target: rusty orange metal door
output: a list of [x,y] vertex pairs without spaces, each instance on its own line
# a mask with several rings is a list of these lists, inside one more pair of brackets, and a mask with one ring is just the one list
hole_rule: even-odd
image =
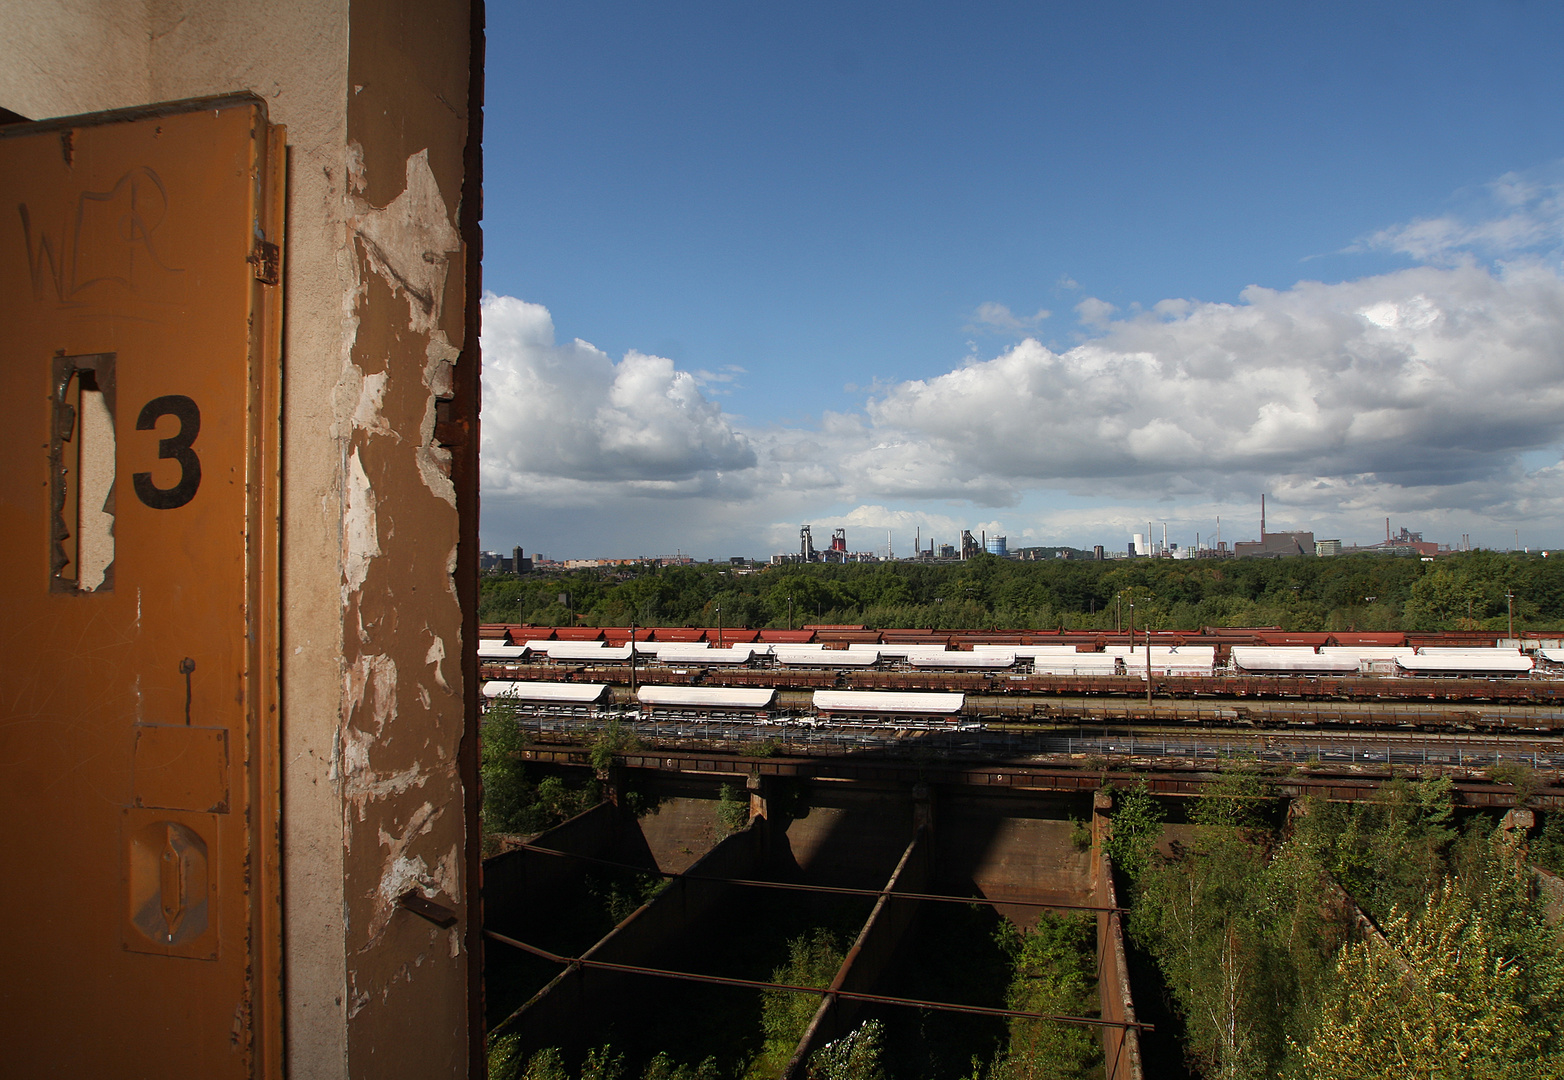
[[283,140],[258,97],[240,95],[0,128],[0,398],[10,413],[0,430],[0,796],[7,884],[0,892],[0,1043],[6,1076],[248,1077],[280,1075],[277,711],[277,510]]

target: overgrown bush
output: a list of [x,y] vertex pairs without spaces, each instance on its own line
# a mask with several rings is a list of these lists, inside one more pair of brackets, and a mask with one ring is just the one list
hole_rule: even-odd
[[[624,1054],[607,1045],[587,1049],[579,1072],[572,1073],[558,1047],[542,1048],[524,1060],[519,1044],[519,1037],[512,1035],[496,1040],[488,1050],[489,1080],[630,1080],[635,1074],[629,1071]],[[709,1057],[694,1065],[678,1062],[665,1052],[659,1052],[649,1060],[640,1074],[640,1080],[721,1080],[714,1058]]]
[[1383,921],[1394,906],[1406,911],[1422,903],[1440,881],[1447,868],[1447,851],[1457,834],[1453,821],[1453,784],[1447,777],[1416,781],[1396,779],[1382,785],[1373,802],[1343,803],[1310,800],[1306,813],[1295,821],[1295,839],[1374,919]]
[[1529,892],[1528,876],[1507,839],[1489,830],[1467,851],[1467,872],[1446,879],[1421,903],[1406,911],[1395,909],[1384,928],[1388,947],[1372,940],[1350,944],[1337,956],[1334,979],[1305,1044],[1293,1044],[1292,1076],[1312,1080],[1392,1080],[1410,1076],[1529,1080],[1564,1077],[1564,961]]
[[738,791],[733,786],[725,784],[719,788],[719,796],[716,808],[716,814],[719,836],[725,836],[745,828],[749,821],[750,802],[747,791]]
[[1530,846],[1530,856],[1534,864],[1557,875],[1564,875],[1564,811],[1549,811],[1544,815],[1542,829]]
[[[1492,819],[1477,817],[1458,835],[1448,780],[1386,783],[1373,802],[1348,804],[1308,801],[1284,838],[1253,776],[1237,775],[1192,807],[1190,818],[1204,827],[1171,858],[1151,857],[1137,880],[1130,926],[1132,939],[1154,957],[1185,1026],[1188,1060],[1204,1077],[1333,1080],[1337,1078],[1559,1076],[1564,1049],[1564,964],[1552,933],[1542,924],[1519,839],[1496,829]],[[1330,901],[1332,877],[1384,928],[1392,945],[1356,944],[1348,912]]]
[[[999,942],[1012,961],[1012,978],[1007,994],[1007,1008],[1022,1011],[1087,1017],[1098,1015],[1095,961],[1095,920],[1090,914],[1042,912],[1035,927],[1022,933],[1007,921],[998,928]],[[1102,1064],[1101,1045],[1093,1028],[1052,1021],[1016,1018],[1010,1022],[1008,1044],[988,1069],[989,1080],[1070,1080],[1091,1076]]]
[[[747,1075],[758,1079],[776,1076],[786,1064],[819,1007],[821,997],[814,994],[767,989],[762,998],[763,1051],[752,1064]],[[828,929],[817,926],[813,931],[788,940],[788,961],[773,970],[770,980],[774,983],[823,989],[829,987],[844,959],[843,950],[835,934]]]
[[1103,846],[1104,853],[1109,856],[1114,867],[1132,881],[1138,880],[1156,849],[1161,836],[1165,813],[1160,803],[1142,785],[1116,793],[1111,832]]
[[865,1022],[848,1035],[821,1048],[812,1055],[808,1064],[809,1080],[886,1080],[883,1058],[884,1027],[879,1021],[871,1019]]
[[534,784],[521,755],[526,743],[525,734],[517,723],[513,711],[502,703],[490,707],[482,728],[480,762],[483,791],[481,821],[486,836],[497,834],[522,834],[538,832],[584,811],[597,803],[600,797],[595,781],[574,788],[557,777],[546,777]]

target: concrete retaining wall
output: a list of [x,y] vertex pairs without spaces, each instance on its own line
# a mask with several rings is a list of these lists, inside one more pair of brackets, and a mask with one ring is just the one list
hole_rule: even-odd
[[717,803],[714,790],[709,796],[693,795],[662,798],[655,812],[644,815],[638,820],[640,834],[650,858],[661,871],[672,873],[684,873],[717,844]]
[[1564,922],[1564,879],[1540,868],[1532,867],[1544,905],[1544,916],[1549,925],[1558,926]]
[[807,791],[808,809],[806,815],[785,823],[786,832],[777,836],[774,871],[781,880],[795,880],[800,874],[813,884],[856,888],[881,889],[898,864],[912,835],[913,801],[906,787],[880,790],[857,785],[850,791],[843,784],[815,783]]
[[[1130,988],[1129,970],[1125,950],[1122,916],[1110,911],[1102,911],[1097,914],[1097,958],[1099,1005],[1102,1019],[1133,1023],[1137,1019]],[[1118,902],[1111,858],[1103,851],[1103,844],[1111,834],[1111,793],[1098,792],[1093,806],[1091,862],[1093,870],[1093,903],[1104,908],[1118,907]],[[1143,1073],[1138,1029],[1132,1028],[1104,1027],[1102,1031],[1107,1080],[1141,1080]]]
[[1051,800],[1041,805],[1030,799],[948,796],[939,800],[936,811],[936,848],[935,879],[955,893],[974,891],[994,904],[999,913],[1023,929],[1034,925],[1039,909],[1033,906],[1006,905],[1007,899],[1066,904],[1093,904],[1091,851],[1075,846],[1075,827],[1065,816],[1069,806]]
[[[484,928],[516,935],[530,920],[548,917],[556,905],[575,893],[574,883],[580,878],[582,865],[579,860],[514,849],[484,861],[483,870]],[[536,846],[597,858],[607,858],[615,841],[617,810],[608,803],[602,803],[537,836],[532,842]]]
[[[519,1033],[523,1047],[582,1047],[593,1038],[593,1017],[618,1008],[633,975],[574,966],[566,969],[517,1011],[490,1032],[490,1038]],[[718,905],[728,900],[736,887],[716,882],[675,878],[655,898],[639,908],[581,958],[626,965],[653,966],[699,928],[703,918]],[[757,876],[761,851],[759,822],[721,842],[689,869],[692,875],[748,879]]]

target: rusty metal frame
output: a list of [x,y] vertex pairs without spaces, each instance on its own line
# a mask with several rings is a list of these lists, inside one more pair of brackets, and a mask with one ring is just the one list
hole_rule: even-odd
[[[562,851],[527,843],[517,843],[510,850],[521,850],[547,856],[565,858],[607,868],[671,879],[787,891],[869,898],[884,896],[886,890],[817,885],[693,874],[648,868],[573,852]],[[1099,912],[1128,912],[1129,908],[1010,899],[993,901],[983,897],[966,897],[942,894],[897,891],[893,895],[898,898],[966,904],[1002,903],[1007,906],[1030,907],[1052,910],[1075,910]]]
[[256,203],[264,223],[260,243],[272,249],[274,277],[257,273],[251,285],[255,297],[251,308],[264,314],[264,323],[255,329],[253,343],[257,348],[251,379],[252,415],[257,418],[249,454],[247,483],[250,519],[258,524],[247,567],[247,599],[252,611],[250,672],[251,716],[271,727],[271,737],[261,739],[259,731],[248,732],[248,741],[257,759],[249,771],[252,845],[258,859],[253,867],[250,920],[256,969],[252,986],[255,1076],[282,1078],[285,1063],[282,876],[281,853],[282,774],[280,750],[281,706],[281,444],[283,335],[286,296],[281,292],[286,244],[287,166],[286,128],[269,124],[266,137],[265,185]]
[[469,1078],[483,1080],[487,1076],[481,830],[480,716],[481,690],[477,652],[478,642],[480,477],[481,341],[483,166],[482,157],[486,18],[485,0],[470,0],[467,108],[468,132],[464,149],[459,230],[465,250],[464,282],[464,332],[461,356],[453,371],[453,393],[447,425],[461,441],[451,445],[451,475],[459,511],[455,588],[461,607],[461,669],[463,688],[464,723],[457,764],[462,790],[465,827],[464,873],[466,879],[464,945],[467,955],[467,1053]]
[[594,960],[577,957],[564,957],[494,931],[485,931],[486,937],[549,961],[569,967],[602,970],[749,989],[776,990],[879,1004],[885,1004],[1005,1018],[1045,1020],[1071,1025],[1153,1031],[1153,1025],[1135,1021],[1116,1021],[1099,1018],[1040,1013],[872,994],[836,989],[769,982]]
[[[1039,794],[1088,794],[1111,782],[1127,786],[1144,783],[1152,794],[1174,797],[1202,796],[1221,779],[1215,770],[1115,770],[1022,766],[1007,763],[960,765],[846,758],[765,758],[671,750],[616,754],[616,765],[662,772],[728,777],[738,775],[775,776],[832,781],[947,784]],[[1368,801],[1390,776],[1292,775],[1262,778],[1284,797],[1316,796],[1332,801]],[[1469,806],[1513,806],[1514,790],[1506,785],[1456,781],[1457,803]],[[591,769],[588,748],[531,746],[521,752],[525,761]],[[1564,794],[1541,793],[1532,795],[1531,804],[1543,809],[1564,808]]]

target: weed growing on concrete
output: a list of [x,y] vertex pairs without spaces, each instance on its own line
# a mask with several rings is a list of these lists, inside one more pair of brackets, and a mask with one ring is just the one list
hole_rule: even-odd
[[1142,785],[1116,793],[1116,807],[1112,816],[1112,829],[1103,846],[1104,853],[1110,858],[1114,867],[1132,881],[1137,880],[1147,865],[1160,839],[1165,814],[1161,805]]
[[1070,820],[1071,824],[1071,843],[1077,851],[1084,851],[1089,850],[1092,844],[1092,834],[1089,825],[1081,818],[1072,817]]
[[[491,1080],[630,1080],[635,1074],[629,1071],[624,1054],[607,1045],[587,1049],[579,1071],[572,1072],[558,1048],[543,1048],[526,1059],[520,1048],[518,1036],[512,1035],[497,1040],[490,1046],[488,1054],[488,1074]],[[640,1074],[640,1080],[720,1080],[720,1075],[714,1058],[708,1057],[696,1065],[678,1062],[665,1052],[658,1052],[647,1064]]]
[[719,832],[723,836],[736,832],[746,827],[749,821],[749,800],[746,792],[737,791],[733,786],[725,784],[719,788],[719,797],[716,808],[716,815]]
[[1515,805],[1522,808],[1542,782],[1533,769],[1516,762],[1499,762],[1488,768],[1486,773],[1491,782],[1513,786]]
[[639,740],[633,731],[622,728],[618,720],[613,720],[594,740],[589,751],[589,760],[594,769],[603,770],[611,767],[617,754],[641,748]]

